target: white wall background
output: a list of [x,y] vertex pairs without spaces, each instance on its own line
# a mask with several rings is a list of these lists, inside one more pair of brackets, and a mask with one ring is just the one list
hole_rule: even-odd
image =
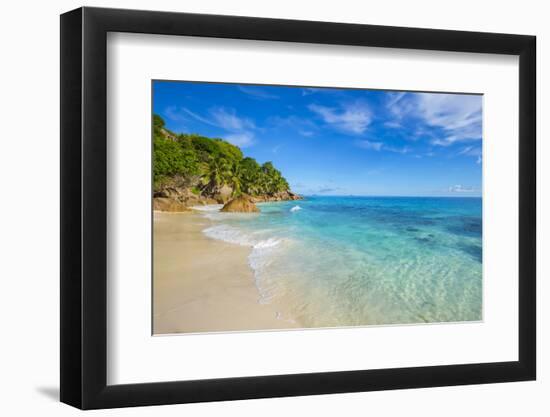
[[[2,203],[0,207],[1,268],[0,314],[2,337],[0,345],[0,409],[3,415],[77,415],[76,410],[57,402],[58,391],[59,227],[58,215],[59,205],[59,14],[82,5],[79,1],[61,0],[54,3],[33,1],[5,2],[0,19],[1,65],[0,113],[2,122],[0,169]],[[539,379],[535,382],[306,397],[99,411],[93,415],[165,416],[186,413],[193,416],[322,415],[395,415],[422,416],[515,415],[544,416],[550,414],[550,362],[547,358],[550,342],[550,301],[550,284],[545,279],[550,272],[550,222],[540,214],[550,211],[550,193],[545,185],[550,178],[550,167],[541,165],[550,157],[550,147],[542,139],[549,134],[550,124],[543,118],[550,95],[550,85],[543,73],[549,74],[550,34],[544,2],[534,0],[512,1],[471,1],[449,2],[421,0],[376,2],[283,0],[264,2],[249,0],[190,0],[183,2],[172,0],[143,0],[99,1],[87,0],[86,5],[205,13],[228,14],[436,28],[533,34],[538,36],[538,49],[539,227],[539,309]]]

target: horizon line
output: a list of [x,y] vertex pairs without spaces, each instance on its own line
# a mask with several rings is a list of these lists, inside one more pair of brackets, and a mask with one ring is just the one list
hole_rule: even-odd
[[412,198],[416,197],[429,198],[482,198],[482,195],[387,195],[365,194],[348,194],[344,195],[324,194],[305,194],[295,193],[305,197],[391,197]]

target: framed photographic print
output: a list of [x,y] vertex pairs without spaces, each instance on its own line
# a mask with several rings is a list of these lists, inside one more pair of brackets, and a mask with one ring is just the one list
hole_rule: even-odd
[[83,8],[61,15],[61,401],[85,409],[531,380],[536,376],[535,257],[535,37],[527,36],[226,16],[89,8]]

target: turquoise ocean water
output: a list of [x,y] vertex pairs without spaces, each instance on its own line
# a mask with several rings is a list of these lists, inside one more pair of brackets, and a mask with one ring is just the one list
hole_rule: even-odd
[[281,317],[297,320],[303,327],[328,327],[435,322],[477,321],[482,319],[482,198],[390,197],[313,197],[299,201],[260,204],[261,213],[257,215],[220,213],[214,210],[202,212],[213,222],[203,233],[212,238],[250,247],[249,265],[253,268],[261,303],[274,303],[283,307]]

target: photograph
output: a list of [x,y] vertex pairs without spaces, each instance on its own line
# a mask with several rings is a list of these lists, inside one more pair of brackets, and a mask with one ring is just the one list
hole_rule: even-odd
[[170,80],[152,80],[153,335],[213,332],[252,331],[482,321],[482,101],[482,94],[240,84]]
[[[438,415],[450,403],[456,415],[487,413],[538,415],[549,384],[541,384],[537,347],[548,335],[540,331],[540,284],[540,212],[541,195],[539,129],[540,36],[550,35],[545,19],[523,4],[494,16],[494,7],[462,8],[432,16],[416,4],[401,18],[394,5],[366,12],[357,4],[313,8],[294,1],[289,9],[253,10],[237,2],[155,11],[144,5],[114,8],[74,5],[61,8],[58,24],[41,12],[31,21],[40,33],[22,31],[26,45],[13,44],[24,72],[7,103],[17,111],[8,124],[8,146],[33,143],[32,151],[8,152],[9,182],[28,185],[51,201],[52,222],[32,205],[18,205],[6,218],[17,236],[9,244],[23,248],[21,259],[13,258],[15,278],[24,266],[33,267],[34,287],[25,279],[8,279],[19,286],[8,299],[10,334],[16,334],[14,347],[43,345],[30,366],[8,368],[9,382],[26,381],[8,404],[13,410],[64,407],[69,414],[91,409],[108,414],[129,406],[137,413],[181,414],[183,407],[216,415],[301,414],[323,409],[327,415],[365,408],[375,413]],[[41,103],[37,121],[29,122],[27,89]],[[49,126],[59,134],[59,147],[44,138]],[[36,72],[41,52],[56,61]],[[50,281],[44,277],[48,261],[55,269]],[[32,233],[21,233],[33,221]],[[21,314],[28,324],[12,319]],[[49,54],[46,42],[58,49]]]

